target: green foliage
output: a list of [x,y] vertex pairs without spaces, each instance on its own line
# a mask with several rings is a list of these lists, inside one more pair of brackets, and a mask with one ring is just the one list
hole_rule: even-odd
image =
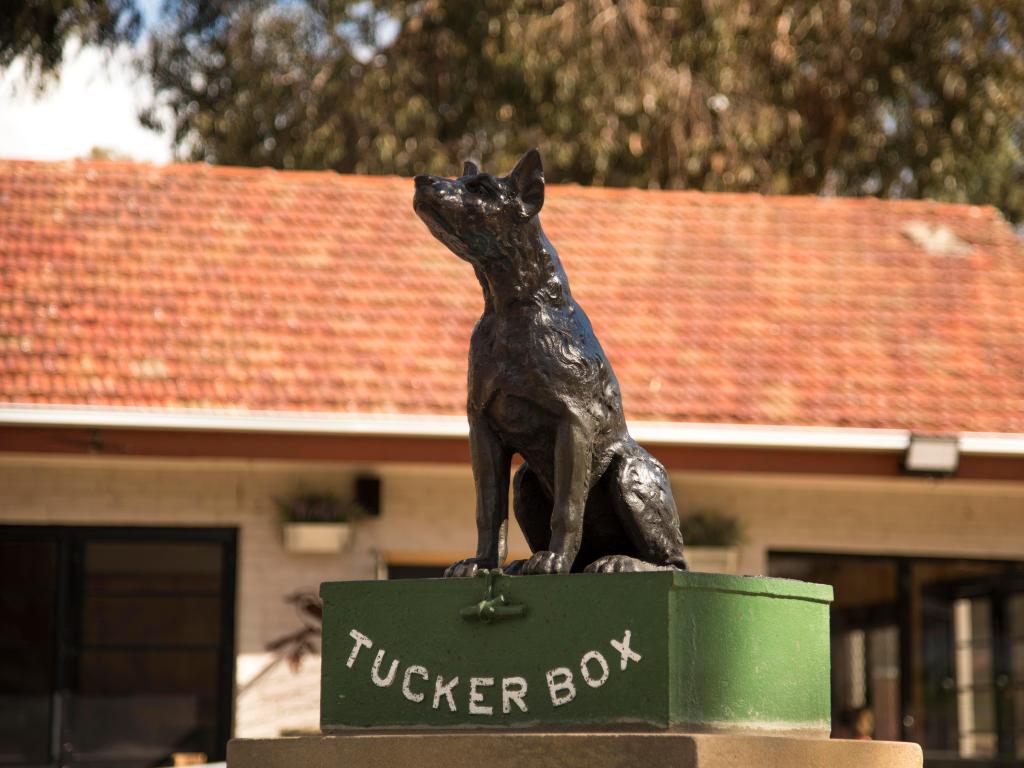
[[[179,158],[219,163],[379,173],[453,172],[468,155],[484,160],[487,168],[503,172],[530,145],[543,148],[548,180],[586,184],[734,191],[921,197],[998,205],[1012,220],[1024,219],[1024,3],[995,0],[600,0],[427,0],[411,3],[393,0],[177,1],[166,3],[162,21],[139,63],[155,84],[158,98],[142,117],[151,125],[168,114]],[[72,32],[92,42],[109,42],[137,32],[138,15],[131,0],[56,0],[42,3],[16,3],[12,22],[0,32],[0,65],[23,51],[45,72],[59,64],[61,44]]]
[[28,81],[41,85],[57,72],[62,62],[66,43],[73,39],[85,44],[112,45],[121,42],[134,40],[138,34],[141,22],[139,11],[132,0],[11,0],[3,4],[3,17],[0,26],[0,67],[6,67],[19,55],[24,56]]
[[735,546],[743,541],[743,533],[739,521],[735,518],[712,511],[700,511],[685,515],[680,520],[686,546]]
[[[322,636],[323,604],[316,590],[300,590],[287,596],[284,601],[296,608],[301,624],[300,628],[266,643],[266,650],[277,654],[277,659],[286,660],[293,672],[297,672],[304,658],[319,653]],[[266,667],[263,672],[270,671]]]
[[299,491],[288,497],[278,498],[274,500],[282,519],[286,522],[303,523],[339,523],[356,521],[366,513],[355,501],[344,501],[334,493],[326,492]]
[[289,3],[179,3],[146,61],[163,103],[173,108],[177,149],[183,158],[210,162],[377,173],[451,172],[465,156],[483,157],[489,169],[506,170],[529,145],[543,147],[548,179],[593,184],[785,193],[872,194],[995,203],[1016,220],[1024,214],[1022,135],[1024,131],[1024,4],[987,0],[760,0],[690,0],[674,3],[598,0],[559,2],[432,0],[423,3],[306,1]]

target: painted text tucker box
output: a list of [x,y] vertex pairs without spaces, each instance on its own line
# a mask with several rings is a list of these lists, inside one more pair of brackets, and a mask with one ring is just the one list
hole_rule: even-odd
[[321,590],[324,603],[321,721],[323,730],[436,728],[737,731],[828,737],[830,726],[829,655],[829,609],[832,587],[789,580],[675,572],[509,577],[492,574],[475,578],[323,583]]

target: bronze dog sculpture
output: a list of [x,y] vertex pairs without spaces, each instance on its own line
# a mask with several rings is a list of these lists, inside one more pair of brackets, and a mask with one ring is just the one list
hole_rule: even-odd
[[448,568],[446,576],[473,576],[480,570],[501,567],[507,555],[508,493],[512,455],[518,452],[524,461],[513,481],[513,511],[534,555],[506,566],[509,574],[536,574],[686,569],[678,514],[665,468],[630,437],[625,423],[618,382],[582,308],[573,300],[564,270],[538,219],[546,193],[540,154],[535,148],[524,155],[506,178],[485,174],[469,161],[459,179],[422,175],[415,178],[414,209],[435,237],[474,268],[484,293],[485,309],[472,334],[469,359],[468,404],[472,466],[476,487],[477,554]]

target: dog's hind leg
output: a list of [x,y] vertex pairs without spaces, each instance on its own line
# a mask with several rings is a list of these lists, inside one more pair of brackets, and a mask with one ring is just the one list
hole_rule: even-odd
[[667,473],[662,465],[644,449],[633,443],[612,463],[609,488],[612,505],[639,556],[623,555],[608,555],[600,558],[586,567],[587,572],[612,572],[666,570],[686,570],[687,566],[683,554],[683,541],[678,514]]
[[[547,549],[551,533],[551,518],[553,503],[546,493],[537,475],[524,463],[517,471],[513,480],[513,504],[514,514],[532,552]],[[515,575],[520,573],[527,560],[517,560],[508,564],[505,568],[506,573]]]

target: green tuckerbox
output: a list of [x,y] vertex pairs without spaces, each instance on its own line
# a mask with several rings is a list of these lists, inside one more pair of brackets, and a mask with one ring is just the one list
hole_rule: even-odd
[[782,579],[675,572],[512,577],[492,574],[475,578],[323,583],[321,592],[324,603],[321,720],[323,730],[449,728],[728,731],[743,730],[826,737],[830,729],[829,586]]

